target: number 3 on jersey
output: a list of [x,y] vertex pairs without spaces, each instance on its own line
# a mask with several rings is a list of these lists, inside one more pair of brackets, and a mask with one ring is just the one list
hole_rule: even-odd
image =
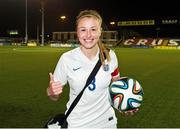
[[94,91],[96,88],[96,83],[95,85],[96,79],[94,78],[91,83],[88,87],[88,88],[90,91]]

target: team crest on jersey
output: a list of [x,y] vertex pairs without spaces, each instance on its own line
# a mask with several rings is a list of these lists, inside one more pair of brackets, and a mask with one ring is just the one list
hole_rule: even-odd
[[109,65],[107,64],[106,63],[103,67],[104,71],[109,71]]
[[109,71],[109,65],[107,61],[107,59],[106,59],[103,66],[103,70],[105,71]]

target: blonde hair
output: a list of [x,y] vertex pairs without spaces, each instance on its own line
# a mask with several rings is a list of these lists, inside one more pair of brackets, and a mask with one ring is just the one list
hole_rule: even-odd
[[[76,26],[78,26],[79,19],[80,20],[83,18],[88,17],[92,17],[98,20],[100,24],[101,27],[102,25],[102,18],[99,13],[95,10],[90,10],[86,9],[88,10],[84,10],[80,12],[76,18]],[[98,44],[100,51],[100,58],[103,65],[107,64],[106,63],[105,60],[106,58],[109,63],[110,60],[109,49],[106,47],[105,46],[100,39],[98,42]]]

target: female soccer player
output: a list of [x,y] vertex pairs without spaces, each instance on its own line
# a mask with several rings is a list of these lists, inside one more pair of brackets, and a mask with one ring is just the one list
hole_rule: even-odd
[[118,63],[116,55],[113,50],[108,50],[102,43],[100,39],[102,29],[101,27],[102,23],[102,19],[98,12],[94,10],[85,10],[81,11],[77,17],[76,23],[77,29],[77,36],[80,43],[80,47],[78,47],[63,54],[60,58],[55,69],[54,74],[50,73],[50,81],[49,86],[47,89],[47,94],[51,99],[56,101],[60,96],[63,90],[63,86],[68,83],[70,88],[69,99],[67,106],[67,110],[71,104],[76,97],[85,85],[86,81],[88,77],[98,60],[100,54],[100,60],[101,58],[102,65],[94,79],[91,83],[85,90],[80,100],[68,117],[67,120],[68,124],[68,128],[117,128],[117,119],[114,110],[111,105],[109,101],[109,97],[108,88],[112,80],[119,78]]

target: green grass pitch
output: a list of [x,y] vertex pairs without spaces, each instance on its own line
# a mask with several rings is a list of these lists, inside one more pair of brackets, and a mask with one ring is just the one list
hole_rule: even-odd
[[[58,102],[54,102],[48,99],[46,95],[46,89],[48,85],[49,77],[48,73],[53,71],[60,56],[63,52],[70,50],[70,48],[66,48],[32,47],[14,47],[0,47],[0,128],[41,128],[50,117],[55,115],[55,114],[64,112],[66,108],[66,103],[68,99],[68,87],[65,88],[60,100]],[[122,116],[120,113],[116,112],[118,119],[118,128],[176,128],[180,127],[180,54],[180,50],[165,50],[149,49],[127,48],[112,48],[116,53],[119,60],[119,67],[121,72],[121,76],[128,76],[137,79],[142,85],[144,92],[144,100],[138,113],[133,116]]]

